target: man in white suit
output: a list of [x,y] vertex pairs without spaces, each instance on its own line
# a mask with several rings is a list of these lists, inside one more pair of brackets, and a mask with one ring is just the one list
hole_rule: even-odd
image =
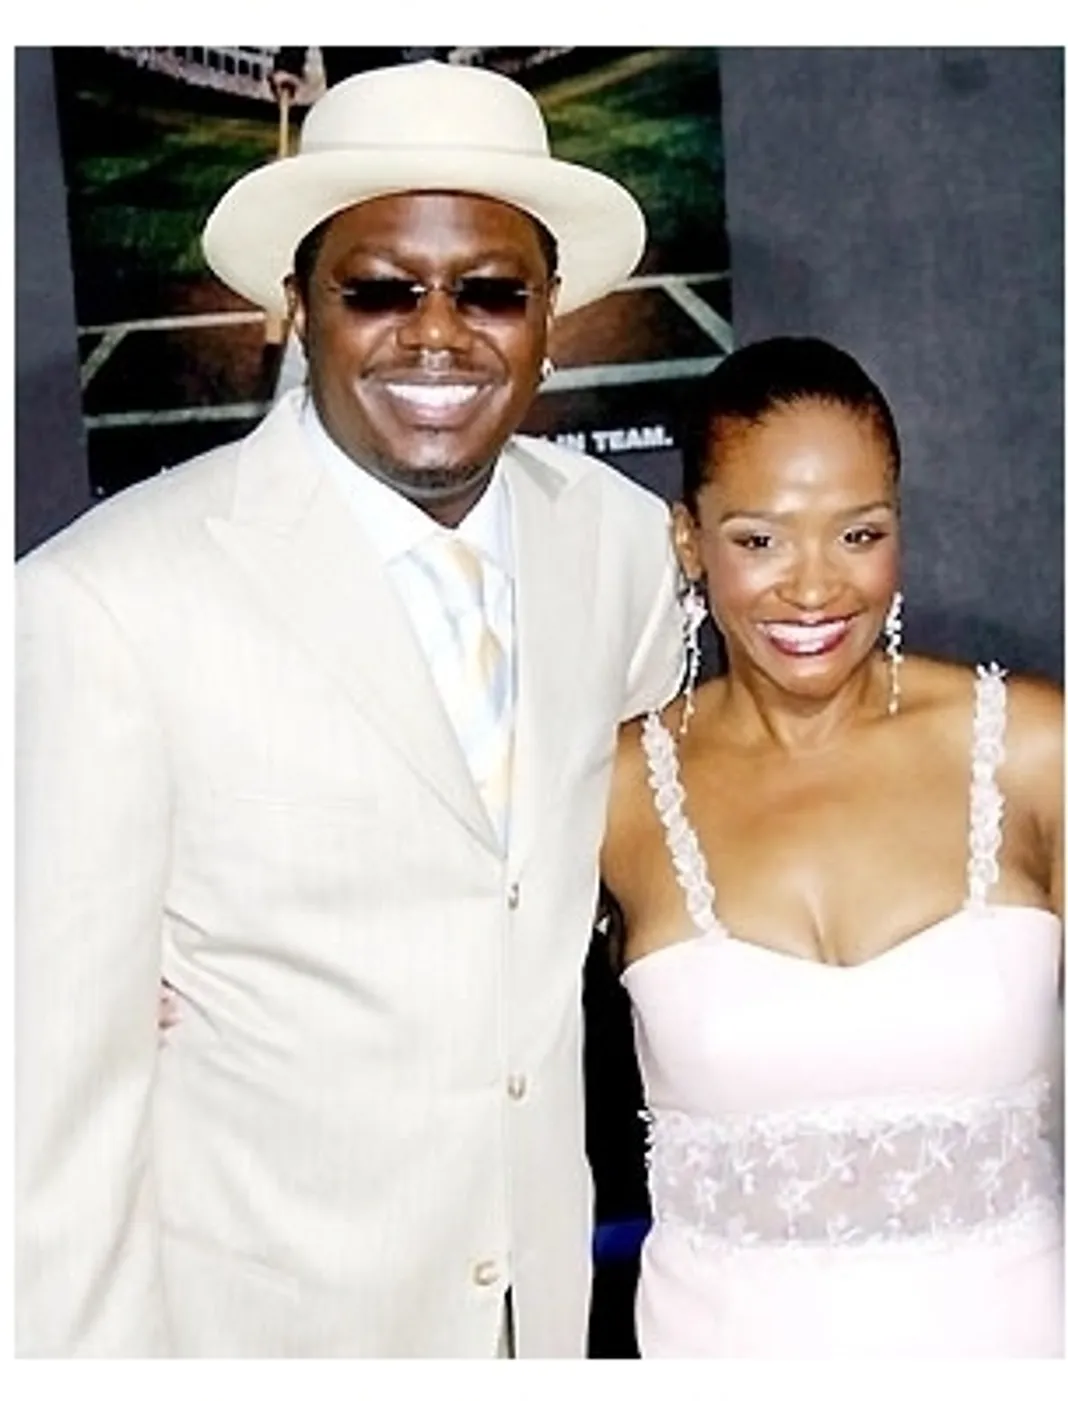
[[[668,699],[682,664],[665,506],[600,462],[513,434],[539,384],[551,317],[617,286],[639,259],[645,228],[633,198],[605,176],[551,158],[537,105],[518,85],[491,73],[428,62],[362,74],[330,90],[306,117],[300,153],[242,178],[223,198],[204,231],[207,259],[230,285],[269,309],[287,299],[309,361],[309,386],[284,398],[251,435],[120,494],[25,559],[19,567],[17,1094],[18,1352],[29,1356],[564,1357],[584,1354],[591,1216],[583,1137],[580,980],[594,909],[606,789],[618,722]],[[155,1022],[159,979],[174,986],[179,1018],[161,1048]]]

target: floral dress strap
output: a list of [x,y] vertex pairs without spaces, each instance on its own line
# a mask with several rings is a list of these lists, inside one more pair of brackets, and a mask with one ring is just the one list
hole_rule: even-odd
[[710,880],[706,862],[695,833],[683,810],[685,793],[680,780],[677,752],[674,739],[657,712],[649,712],[643,722],[641,740],[647,763],[648,777],[656,808],[665,830],[667,844],[678,882],[684,896],[687,911],[699,931],[703,934],[726,935],[715,914],[715,890]]
[[995,777],[997,769],[1004,757],[1004,742],[1006,718],[1006,672],[996,664],[976,667],[975,702],[971,763],[969,837],[969,858],[967,868],[968,894],[963,906],[966,910],[981,911],[987,907],[987,894],[999,877],[998,854],[1001,843],[1004,799]]

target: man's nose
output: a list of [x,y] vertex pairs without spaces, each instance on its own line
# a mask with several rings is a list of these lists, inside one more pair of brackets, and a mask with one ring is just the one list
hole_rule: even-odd
[[455,299],[448,287],[430,286],[425,289],[411,312],[404,320],[398,333],[399,343],[414,348],[426,348],[434,350],[465,348],[471,341],[471,330],[457,307]]

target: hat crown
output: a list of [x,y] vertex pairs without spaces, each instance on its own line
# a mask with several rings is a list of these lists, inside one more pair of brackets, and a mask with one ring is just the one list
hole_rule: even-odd
[[616,287],[638,263],[645,240],[645,222],[634,196],[608,175],[551,155],[544,119],[536,101],[519,83],[489,70],[429,60],[363,72],[329,88],[304,117],[300,153],[268,162],[244,175],[222,195],[204,227],[203,246],[207,262],[225,283],[257,305],[280,311],[285,307],[284,285],[301,239],[328,217],[364,201],[410,191],[463,192],[505,202],[538,220],[556,239],[559,253],[557,315],[582,306]]
[[514,81],[487,70],[426,60],[360,73],[333,86],[310,109],[303,123],[300,146],[302,154],[318,151],[364,148],[477,149],[532,156],[550,155],[544,120],[535,99]]

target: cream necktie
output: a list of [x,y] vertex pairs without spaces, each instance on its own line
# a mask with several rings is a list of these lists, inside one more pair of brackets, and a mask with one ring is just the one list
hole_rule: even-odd
[[508,659],[487,618],[483,568],[478,554],[458,537],[440,533],[418,550],[419,563],[432,575],[444,610],[443,627],[429,658],[443,700],[484,803],[502,843],[507,844],[513,741],[513,719]]

